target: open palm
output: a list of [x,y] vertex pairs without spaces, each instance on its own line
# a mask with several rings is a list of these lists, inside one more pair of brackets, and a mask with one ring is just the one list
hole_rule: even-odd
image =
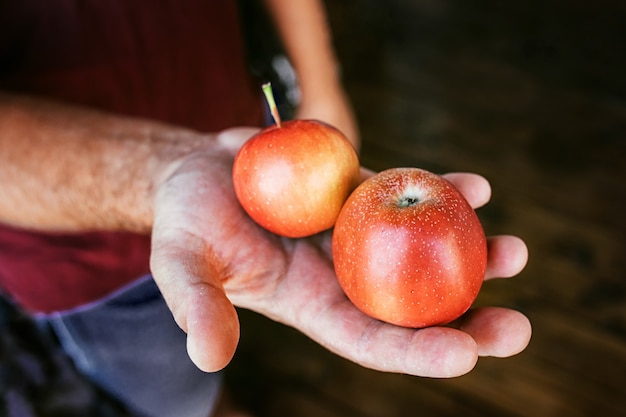
[[[414,330],[391,325],[369,318],[355,308],[344,295],[336,280],[330,252],[330,231],[303,240],[280,238],[262,229],[250,220],[236,201],[231,180],[232,159],[237,149],[253,132],[247,128],[224,132],[216,138],[220,146],[185,160],[159,190],[156,202],[151,263],[153,274],[177,322],[188,334],[188,353],[202,370],[213,371],[223,368],[234,355],[239,335],[239,325],[234,305],[261,313],[272,319],[294,327],[337,354],[373,369],[424,376],[449,377],[464,374],[473,368],[479,355],[510,356],[524,349],[530,338],[530,325],[526,317],[515,311],[496,307],[472,310],[453,326]],[[525,266],[527,255],[525,244],[511,235],[489,238],[489,259],[486,279],[513,276]],[[490,195],[489,184],[481,177],[470,174],[452,174],[447,177],[456,185],[475,208],[486,203]]]

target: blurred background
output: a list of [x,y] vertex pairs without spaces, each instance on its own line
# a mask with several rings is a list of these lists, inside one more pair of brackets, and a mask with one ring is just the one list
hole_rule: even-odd
[[[508,359],[483,358],[469,375],[449,380],[428,379],[370,371],[333,355],[299,333],[242,309],[242,341],[226,376],[234,397],[261,417],[291,416],[310,417],[489,416],[626,416],[626,168],[626,3],[621,1],[530,0],[525,2],[441,0],[326,0],[345,83],[359,119],[363,142],[362,164],[376,170],[399,166],[418,166],[435,172],[470,171],[486,176],[494,189],[491,203],[478,211],[488,234],[519,234],[529,245],[530,262],[516,279],[489,281],[484,287],[476,304],[508,306],[529,315],[535,330],[527,351]],[[3,303],[0,307],[1,340],[0,389],[20,389],[39,402],[40,416],[121,416],[123,410],[75,375],[47,336]],[[252,41],[272,44],[266,28],[252,28]],[[262,22],[252,0],[243,0],[250,20]]]
[[492,202],[478,211],[488,234],[508,233],[520,236],[529,244],[530,260],[524,272],[516,279],[491,281],[484,286],[477,304],[509,306],[528,314],[535,328],[528,350],[510,359],[483,358],[471,374],[451,380],[424,379],[365,370],[330,354],[296,332],[242,310],[243,340],[229,375],[237,393],[263,416],[360,417],[386,416],[626,416],[626,94],[626,2],[599,0],[593,2],[561,0],[511,2],[492,0],[468,2],[460,0],[348,0],[326,2],[344,74],[344,81],[359,118],[363,141],[362,164],[377,170],[398,166],[417,166],[437,172],[468,171],[482,174],[493,184]]

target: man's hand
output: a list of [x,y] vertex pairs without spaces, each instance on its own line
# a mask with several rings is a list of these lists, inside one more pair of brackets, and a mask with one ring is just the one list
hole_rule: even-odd
[[[235,351],[239,335],[239,325],[234,305],[252,310],[294,327],[337,354],[367,367],[383,371],[435,377],[453,377],[469,372],[474,366],[479,355],[504,357],[513,355],[524,349],[529,342],[531,331],[528,319],[516,311],[495,307],[472,310],[453,325],[414,330],[391,325],[369,318],[355,308],[342,292],[335,277],[330,251],[331,233],[327,232],[306,239],[292,240],[275,236],[253,223],[241,209],[234,195],[231,178],[232,161],[238,147],[256,131],[236,128],[218,135],[218,150],[197,154],[184,160],[160,188],[156,198],[153,230],[152,271],[178,323],[188,334],[188,353],[198,367],[206,371],[216,371],[227,365]],[[514,276],[522,270],[527,260],[526,246],[520,239],[510,236],[489,237],[489,261],[485,279]],[[475,208],[489,201],[490,187],[486,180],[474,174],[451,174],[446,177],[456,185]],[[372,174],[363,170],[364,177]]]

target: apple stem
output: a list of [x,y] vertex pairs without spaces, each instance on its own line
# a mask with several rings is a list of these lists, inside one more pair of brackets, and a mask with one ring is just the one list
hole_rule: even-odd
[[273,94],[272,88],[270,82],[269,82],[262,85],[263,92],[270,109],[270,111],[274,121],[279,129],[281,126],[281,120],[275,100]]

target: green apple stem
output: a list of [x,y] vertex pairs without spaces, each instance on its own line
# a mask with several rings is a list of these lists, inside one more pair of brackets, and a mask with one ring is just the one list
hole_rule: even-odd
[[277,126],[277,127],[281,127],[281,120],[275,100],[273,94],[272,88],[270,82],[269,82],[262,85],[263,92],[270,109],[271,114]]

